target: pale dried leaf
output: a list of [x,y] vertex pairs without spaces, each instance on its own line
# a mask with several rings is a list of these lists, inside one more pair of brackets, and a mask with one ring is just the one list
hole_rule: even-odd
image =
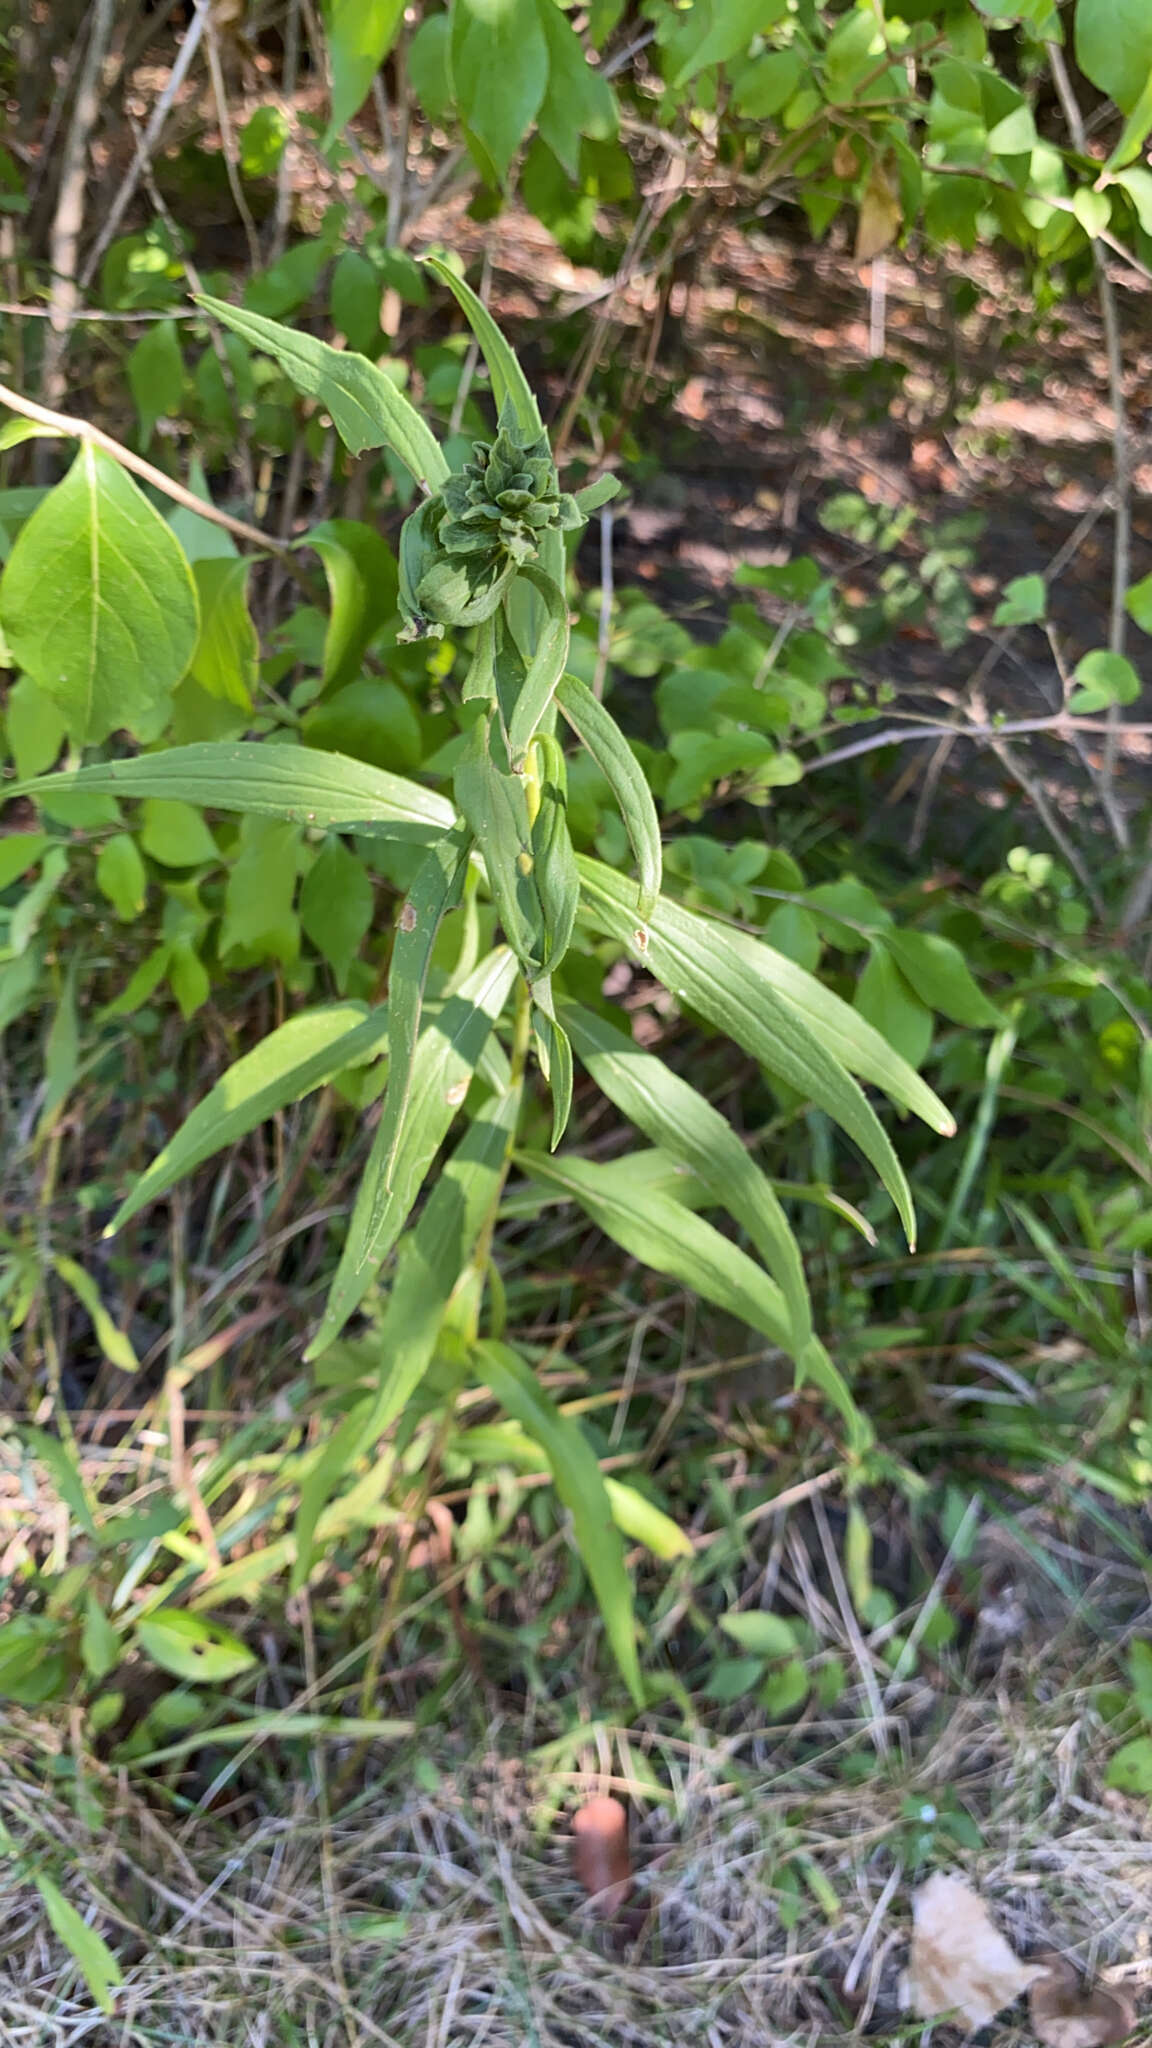
[[860,202],[854,258],[857,265],[869,263],[891,245],[899,231],[903,218],[900,198],[884,170],[874,164]]
[[1111,2048],[1127,2039],[1135,2024],[1135,2007],[1125,1992],[1100,1985],[1089,1994],[1083,1991],[1078,1974],[1065,1958],[1054,1955],[1043,1959],[1043,1971],[1031,1988],[1029,1999],[1032,2027],[1043,2048]]
[[938,1871],[913,1894],[913,1934],[910,1960],[905,1979],[905,2002],[919,2018],[929,2019],[948,2012],[972,2029],[985,2024],[1045,1974],[1043,1967],[1023,1964],[994,1925],[982,1900],[963,1879]]

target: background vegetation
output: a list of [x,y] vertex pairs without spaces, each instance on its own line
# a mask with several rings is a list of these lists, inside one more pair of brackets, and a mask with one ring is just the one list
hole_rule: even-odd
[[[2,1833],[11,2040],[735,2043],[899,2030],[896,1929],[918,1877],[960,1862],[994,1893],[1018,1943],[1140,1988],[1152,1744],[1147,1647],[1152,1076],[1151,531],[1143,316],[1152,270],[1152,20],[1139,0],[866,2],[468,0],[92,5],[6,19],[0,219],[0,685],[6,806],[0,842]],[[572,1811],[605,1791],[631,1807],[632,1903],[606,1923],[567,1854]]]

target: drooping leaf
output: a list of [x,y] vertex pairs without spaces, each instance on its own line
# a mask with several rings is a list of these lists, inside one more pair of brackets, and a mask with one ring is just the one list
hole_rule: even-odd
[[[884,1129],[850,1073],[774,987],[772,960],[760,964],[735,933],[663,899],[641,927],[627,899],[628,885],[601,864],[582,857],[579,864],[592,911],[598,921],[679,998],[684,999],[798,1093],[824,1109],[858,1145],[875,1168],[896,1205],[910,1242],[915,1240],[914,1212],[906,1177]],[[788,962],[791,976],[803,973]]]
[[220,300],[200,295],[197,302],[251,345],[272,355],[304,394],[317,399],[327,409],[338,432],[352,454],[388,445],[419,482],[436,491],[449,473],[446,460],[430,429],[387,373],[362,356],[333,348],[316,338]]
[[546,970],[546,937],[544,916],[535,880],[532,842],[524,780],[495,756],[499,744],[495,718],[479,718],[458,761],[454,781],[455,799],[485,858],[488,882],[505,934],[530,980]]
[[501,183],[541,104],[548,83],[549,50],[534,0],[455,0],[451,12],[451,67],[457,107],[466,135],[480,143],[480,168]]
[[332,83],[330,124],[323,146],[329,148],[336,137],[359,110],[371,88],[373,80],[393,44],[403,17],[403,0],[326,0],[323,12]]
[[618,805],[638,869],[637,915],[641,920],[650,915],[661,890],[662,855],[659,822],[648,781],[620,728],[587,686],[569,672],[557,684],[556,697],[559,708],[607,780]]
[[103,1354],[119,1371],[131,1373],[138,1369],[138,1361],[128,1335],[118,1328],[103,1303],[96,1282],[77,1262],[67,1256],[56,1254],[51,1261],[58,1276],[78,1299],[90,1318],[98,1345]]
[[711,7],[697,0],[675,43],[679,62],[671,84],[678,90],[707,66],[724,63],[744,52],[756,35],[763,34],[787,13],[787,0],[718,0]]
[[0,623],[15,660],[61,710],[78,745],[98,743],[119,728],[151,738],[160,712],[188,667],[198,635],[197,595],[188,564],[169,527],[118,463],[86,442],[64,478],[22,528],[0,580]]
[[534,650],[507,720],[509,752],[514,763],[521,759],[549,705],[563,673],[568,654],[569,634],[567,605],[559,585],[550,577],[536,571],[532,565],[526,565],[522,572],[542,601],[543,619]]
[[574,1003],[562,1003],[559,1012],[576,1051],[599,1088],[645,1136],[693,1169],[713,1196],[746,1231],[787,1302],[790,1325],[789,1347],[794,1357],[812,1332],[811,1309],[800,1251],[774,1190],[725,1118],[685,1080],[595,1014]]
[[406,1112],[390,1178],[390,1192],[384,1194],[384,1168],[393,1133],[382,1119],[356,1199],[340,1263],[331,1288],[323,1320],[305,1356],[315,1359],[334,1340],[371,1285],[376,1268],[400,1235],[427,1172],[484,1053],[493,1024],[506,1000],[516,972],[515,958],[506,948],[498,948],[473,971],[433,1017],[426,1012],[414,1062]]
[[274,742],[210,742],[167,749],[155,755],[100,763],[6,786],[5,796],[29,795],[38,801],[55,792],[104,791],[129,797],[168,798],[201,806],[281,818],[294,823],[387,836],[423,844],[433,843],[456,822],[452,806],[443,797],[406,779],[340,755]]
[[616,1661],[635,1704],[643,1706],[644,1690],[637,1651],[631,1590],[624,1564],[623,1550],[598,1463],[576,1420],[560,1415],[526,1363],[509,1346],[487,1341],[474,1347],[475,1369],[501,1405],[541,1445],[550,1466],[557,1492],[572,1518],[573,1537],[597,1599]]
[[753,1260],[701,1217],[627,1172],[627,1160],[609,1167],[566,1155],[559,1158],[518,1150],[515,1163],[532,1178],[559,1190],[579,1204],[605,1234],[645,1265],[676,1280],[760,1332],[778,1349],[788,1352],[792,1344],[792,1323],[781,1288]]
[[217,1152],[233,1144],[275,1112],[321,1086],[346,1069],[368,1063],[385,1049],[388,1017],[382,1007],[368,1012],[358,1003],[342,1003],[306,1011],[270,1032],[254,1050],[235,1062],[194,1109],[139,1178],[108,1227],[108,1235]]

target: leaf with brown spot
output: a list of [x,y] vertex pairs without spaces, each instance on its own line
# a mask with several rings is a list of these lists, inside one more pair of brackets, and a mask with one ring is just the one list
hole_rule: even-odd
[[1134,2005],[1127,1992],[1101,1984],[1086,1993],[1074,1967],[1061,1955],[1042,1958],[1043,1974],[1033,1983],[1029,1996],[1031,2023],[1042,2048],[1114,2048],[1132,2033],[1136,2017]]

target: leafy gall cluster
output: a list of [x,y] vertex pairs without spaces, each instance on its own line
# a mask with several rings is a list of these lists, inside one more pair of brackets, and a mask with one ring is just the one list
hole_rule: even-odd
[[407,622],[407,638],[442,631],[444,626],[470,627],[493,615],[516,571],[536,556],[541,537],[547,530],[572,531],[585,523],[573,497],[561,491],[546,435],[533,435],[518,426],[511,404],[504,407],[494,443],[474,442],[474,457],[406,521],[401,543],[401,606]]

